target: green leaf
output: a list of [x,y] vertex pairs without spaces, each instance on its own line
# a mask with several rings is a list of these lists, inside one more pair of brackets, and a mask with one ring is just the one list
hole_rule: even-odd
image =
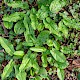
[[53,48],[54,49],[50,50],[51,53],[55,60],[59,62],[65,62],[66,60],[66,58],[64,54],[57,50]]
[[46,50],[46,48],[42,47],[31,47],[30,50],[36,52],[45,52]]
[[28,56],[30,55],[26,54],[23,58],[21,65],[20,64],[19,70],[20,72],[25,70],[26,68],[26,66],[29,62],[30,58]]
[[[35,74],[33,69],[30,69],[30,75],[33,76],[35,75],[33,74]],[[34,79],[33,77],[32,79]]]
[[67,27],[77,29],[75,30],[80,30],[80,22],[75,19],[73,19],[70,17],[66,17],[68,16],[64,17],[63,18],[63,22]]
[[63,34],[67,39],[69,34],[68,33],[68,27],[67,29],[66,24],[65,26],[61,20],[59,23],[59,29]]
[[10,29],[13,27],[13,22],[9,22],[5,21],[3,23],[5,27],[5,28]]
[[63,69],[59,69],[58,67],[57,72],[57,74],[60,80],[64,80],[65,76],[64,77],[65,74]]
[[15,73],[15,75],[17,75],[19,71],[19,65],[14,65]]
[[27,43],[30,42],[28,43],[32,43],[32,40],[30,38],[31,35],[27,32],[29,31],[25,31],[24,33],[25,39]]
[[44,24],[43,23],[39,23],[37,27],[38,32],[39,31],[42,31],[44,28]]
[[16,57],[17,56],[21,57],[24,56],[24,51],[16,51],[13,53]]
[[57,35],[58,37],[62,37],[61,36],[59,32],[57,24],[51,19],[49,18],[51,17],[47,17],[46,20],[44,18],[43,22],[45,26],[45,28],[49,29],[50,33]]
[[27,2],[17,1],[12,1],[14,2],[7,3],[7,5],[13,8],[17,8],[28,9],[29,6],[28,6]]
[[17,43],[16,50],[21,50],[23,46],[21,41],[18,45]]
[[15,70],[15,75],[18,80],[26,80],[26,72],[25,71],[21,71],[20,73],[19,69],[19,65],[16,65],[14,66]]
[[26,80],[26,72],[24,71],[20,72],[16,75],[17,80],[18,79],[19,80]]
[[25,46],[33,46],[34,45],[32,41],[29,40],[29,42],[23,42],[22,44]]
[[53,41],[53,45],[58,51],[60,49],[60,45],[57,41]]
[[54,61],[56,61],[51,57],[47,57],[47,60],[52,67],[54,65]]
[[4,60],[4,53],[2,52],[0,52],[0,65]]
[[67,68],[68,64],[69,65],[68,61],[63,62],[65,63],[57,62],[56,63],[55,61],[54,66],[58,68],[63,69]]
[[47,41],[47,45],[49,46],[53,46],[53,40],[49,39]]
[[46,43],[48,38],[49,38],[49,33],[50,35],[49,31],[45,30],[43,31],[41,31],[37,38],[37,44],[40,45],[45,44]]
[[58,13],[62,8],[63,7],[67,4],[67,1],[65,0],[54,0],[53,2],[52,0],[50,7],[50,11],[53,13]]
[[2,80],[3,80],[9,76],[13,69],[14,63],[15,62],[11,59],[10,61],[5,67],[1,76]]
[[24,23],[23,25],[22,21],[19,21],[15,24],[14,28],[14,32],[17,34],[22,34],[25,30]]
[[25,15],[23,22],[26,29],[27,34],[29,34],[29,26],[30,20],[28,16],[29,15]]
[[36,60],[32,61],[34,60],[31,60],[32,64],[32,66],[34,69],[35,73],[38,73],[40,68],[39,67],[39,66]]
[[39,66],[36,60],[37,54],[32,54],[31,51],[27,53],[23,58],[22,63],[19,68],[19,71],[23,71],[27,70],[27,71],[31,69],[32,66],[35,71],[35,73],[38,73],[39,69]]
[[14,49],[13,45],[6,39],[2,37],[0,37],[0,43],[1,45],[5,50],[8,54],[12,56],[15,50]]
[[49,9],[46,7],[42,5],[40,9],[38,11],[36,15],[38,19],[39,18],[41,20],[46,19],[44,18],[48,17]]
[[31,25],[34,30],[36,30],[36,29],[38,25],[38,21],[36,15],[31,13],[30,16],[31,21]]
[[39,76],[37,76],[36,75],[35,80],[41,80],[43,79]]
[[25,70],[28,71],[32,68],[33,64],[32,66],[32,61],[30,59],[27,65],[26,64]]
[[61,48],[61,52],[65,54],[72,54],[73,52],[73,51],[70,47],[66,46],[62,46]]
[[47,67],[48,63],[47,62],[47,54],[46,56],[43,52],[41,59],[42,59],[42,65],[43,67]]
[[16,12],[9,15],[4,14],[6,15],[4,15],[2,20],[4,21],[11,22],[17,22],[17,21],[22,19],[25,15],[24,12]]
[[39,73],[38,74],[43,78],[47,78],[47,72],[45,68],[40,68]]
[[30,54],[30,58],[32,65],[32,66],[35,70],[36,74],[39,70],[39,66],[36,59],[37,55],[35,52],[34,54]]
[[37,0],[37,3],[39,8],[43,5],[47,7],[48,6],[49,6],[52,1],[53,0],[46,0],[48,1],[42,0]]

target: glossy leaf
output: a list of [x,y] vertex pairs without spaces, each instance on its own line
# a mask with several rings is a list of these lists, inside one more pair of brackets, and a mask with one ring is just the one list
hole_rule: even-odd
[[36,60],[30,62],[32,62],[32,66],[34,69],[36,74],[37,73],[38,73],[40,68],[39,67],[39,66]]
[[47,60],[51,66],[53,66],[55,61],[52,57],[47,57]]
[[55,22],[48,17],[48,18],[45,19],[47,20],[43,20],[43,22],[45,26],[45,28],[49,29],[50,33],[54,34],[60,37],[62,36],[59,34],[59,32],[58,27]]
[[58,67],[57,72],[57,74],[60,80],[64,80],[65,74],[63,69],[59,69]]
[[16,56],[22,57],[24,54],[24,52],[22,51],[15,51],[13,54]]
[[48,18],[49,9],[46,7],[42,5],[40,9],[38,11],[36,15],[38,16],[36,17],[42,20],[46,18],[47,16]]
[[42,47],[31,47],[30,50],[36,52],[42,52],[46,51],[46,48]]
[[62,63],[60,62],[56,62],[55,61],[54,66],[58,68],[63,69],[67,68],[69,64],[67,60],[66,62]]
[[47,41],[47,45],[49,46],[53,46],[53,40],[49,39]]
[[73,52],[73,50],[66,46],[62,46],[61,48],[61,52],[65,54],[72,54]]
[[38,31],[42,31],[44,28],[44,24],[43,23],[39,23],[37,27]]
[[41,31],[37,38],[37,44],[41,45],[46,43],[48,38],[49,38],[49,33],[50,35],[49,31],[45,30],[43,31]]
[[42,5],[47,6],[48,5],[49,6],[52,1],[53,0],[44,1],[46,0],[37,0],[38,7],[40,8]]
[[5,21],[3,22],[5,27],[5,28],[10,29],[13,27],[13,22],[9,22]]
[[57,41],[53,41],[53,45],[58,51],[60,49],[60,45]]
[[59,29],[63,34],[67,39],[68,37],[68,29],[66,25],[65,26],[61,20],[59,23]]
[[19,21],[15,24],[14,28],[14,32],[17,34],[22,34],[25,30],[24,23],[23,25],[22,21]]
[[[28,54],[30,55],[28,56],[30,60],[29,61],[27,65],[26,64],[26,69],[29,70],[31,70],[31,73],[33,76],[34,74],[34,72],[35,71],[36,74],[37,74],[39,70],[39,66],[36,59],[37,55],[36,53],[34,54],[30,53],[32,54]],[[34,71],[33,71],[30,69],[33,68],[34,69]]]
[[26,46],[33,46],[34,45],[32,41],[28,41],[30,42],[23,42],[23,45]]
[[5,50],[8,54],[12,56],[15,50],[14,49],[13,45],[6,39],[2,37],[0,37],[0,43],[1,45]]
[[25,15],[23,12],[16,12],[9,15],[6,15],[6,13],[3,17],[3,21],[12,22],[17,22],[17,21],[22,19]]
[[40,68],[39,73],[38,74],[43,78],[47,78],[47,72],[45,68]]
[[15,71],[15,75],[18,80],[22,80],[22,79],[26,80],[26,72],[24,71],[20,72],[19,69],[19,65],[15,65],[14,67]]
[[57,50],[53,48],[51,51],[50,51],[55,60],[59,62],[65,62],[66,60],[66,58],[64,54]]
[[47,62],[47,55],[44,54],[43,53],[41,58],[42,60],[42,65],[43,67],[47,67],[48,63]]
[[28,5],[27,2],[15,1],[14,1],[10,3],[7,3],[7,5],[13,8],[17,8],[28,9]]
[[26,72],[24,70],[23,72],[19,72],[16,76],[17,79],[20,80],[26,80]]
[[22,62],[19,68],[19,70],[20,72],[25,70],[26,69],[26,65],[27,65],[30,59],[28,56],[28,54],[26,54],[23,58]]
[[14,63],[15,62],[11,59],[10,61],[5,67],[1,76],[2,80],[3,80],[9,76],[13,69]]
[[64,17],[63,20],[63,22],[67,27],[77,29],[75,30],[80,30],[80,22],[76,20],[69,17]]
[[28,16],[29,15],[25,15],[23,22],[26,29],[26,33],[29,34],[29,26],[30,20]]
[[18,45],[17,43],[16,50],[21,50],[23,45],[21,44],[23,43],[19,43]]
[[[79,0],[71,1],[73,0],[3,0],[1,6],[1,17],[2,19],[0,29],[0,38],[0,53],[1,51],[0,58],[0,69],[2,69],[3,66],[4,68],[5,69],[0,71],[1,74],[0,75],[3,79],[0,80],[7,80],[15,78],[15,79],[20,80],[42,80],[44,79],[49,80],[51,79],[50,75],[55,75],[57,72],[57,80],[59,77],[59,80],[64,80],[65,78],[65,74],[64,69],[68,68],[69,62],[68,64],[67,58],[71,57],[70,56],[74,57],[74,54],[78,54],[77,55],[80,53],[79,40],[80,25],[79,8],[80,7]],[[6,68],[5,63],[5,60],[10,61],[8,60],[12,60],[11,64],[7,64],[9,65],[9,67]],[[10,69],[8,68],[14,65],[15,73],[14,75],[13,67],[9,70]],[[13,65],[14,61],[15,61],[16,64]],[[7,52],[10,55],[6,55]],[[6,37],[6,39],[4,38],[1,37]],[[13,62],[12,57],[14,60]],[[76,3],[74,2],[77,1]]]
[[53,13],[58,13],[62,8],[62,7],[66,5],[66,0],[54,0],[53,2],[52,0],[50,7],[50,11]]
[[37,16],[31,13],[30,16],[31,21],[31,25],[34,30],[36,30],[36,29],[38,25],[38,21],[36,17]]

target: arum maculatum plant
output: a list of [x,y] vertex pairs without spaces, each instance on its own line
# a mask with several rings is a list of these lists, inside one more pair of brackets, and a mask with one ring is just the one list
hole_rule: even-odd
[[[73,13],[71,17],[67,11],[63,10],[64,7],[69,5],[70,4],[69,0],[46,0],[48,1],[42,0],[37,0],[38,7],[37,5],[36,9],[34,6],[30,9],[28,4],[27,2],[17,1],[8,2],[6,3],[8,7],[12,7],[12,9],[21,9],[21,11],[10,12],[12,13],[10,14],[4,14],[3,18],[2,18],[4,26],[9,32],[9,38],[4,38],[2,35],[0,38],[0,44],[5,51],[6,55],[8,55],[10,58],[8,64],[5,66],[3,71],[1,75],[1,80],[12,80],[8,77],[12,74],[10,73],[14,73],[14,75],[12,75],[18,79],[16,80],[40,80],[44,79],[51,80],[50,76],[52,73],[56,74],[57,72],[57,75],[60,80],[64,80],[65,78],[65,73],[64,69],[68,67],[69,63],[66,56],[74,55],[75,41],[71,42],[71,38],[75,35],[70,36],[70,31],[73,30],[80,31],[80,19],[76,19],[74,14]],[[70,40],[67,42],[67,46],[62,44],[66,41],[64,40]],[[50,66],[49,70],[45,69]],[[38,59],[39,56],[41,59],[41,61],[39,60]],[[54,73],[54,68],[57,71],[55,72]],[[30,2],[31,3],[32,3],[31,0],[29,0]],[[75,12],[76,10],[74,6]],[[77,39],[78,36],[75,38]],[[18,36],[17,37],[17,38],[14,37]]]

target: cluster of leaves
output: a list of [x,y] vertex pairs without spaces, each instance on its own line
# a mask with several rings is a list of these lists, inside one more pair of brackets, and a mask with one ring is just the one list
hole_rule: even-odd
[[[72,30],[80,31],[80,20],[78,17],[80,15],[76,12],[75,12],[78,7],[79,9],[80,4],[74,5],[73,9],[75,9],[75,11],[71,9],[72,16],[66,11],[59,12],[63,9],[62,8],[70,4],[68,2],[67,0],[46,0],[48,1],[42,0],[37,0],[38,7],[37,8],[32,7],[30,10],[27,2],[17,1],[12,1],[7,3],[6,2],[7,6],[14,8],[12,9],[21,9],[21,11],[12,12],[11,14],[4,14],[3,19],[3,23],[6,29],[9,30],[9,39],[8,39],[1,37],[0,38],[0,44],[5,50],[6,54],[8,54],[9,59],[6,59],[10,62],[4,67],[3,73],[1,75],[1,79],[3,80],[7,79],[9,80],[9,76],[14,72],[14,73],[12,76],[17,78],[19,80],[27,80],[25,79],[34,80],[40,80],[45,79],[50,80],[50,76],[48,75],[51,75],[55,69],[57,74],[60,80],[64,80],[65,76],[65,74],[64,70],[69,64],[67,60],[66,61],[67,57],[64,55],[74,55],[74,49],[78,40],[78,37],[79,33],[76,34],[76,36],[72,33],[71,35],[70,32]],[[41,56],[41,65],[40,62],[37,58],[39,56]],[[66,45],[63,45],[64,41],[66,44],[65,40],[69,40]],[[3,56],[5,55],[2,53],[0,53],[1,58]],[[51,67],[49,70],[46,69],[48,66]],[[80,47],[78,47],[77,52],[79,52]],[[76,40],[73,40],[74,37],[76,37]],[[77,13],[77,15],[76,17],[74,13]],[[16,40],[15,36],[18,36]],[[4,57],[2,61],[1,59],[1,63],[4,59]],[[32,3],[31,1],[30,3]],[[77,16],[77,20],[76,18]],[[37,9],[38,8],[38,11]]]

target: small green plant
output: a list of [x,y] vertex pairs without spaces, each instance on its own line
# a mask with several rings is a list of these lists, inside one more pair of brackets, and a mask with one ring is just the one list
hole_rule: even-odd
[[[76,8],[75,4],[74,7],[75,11],[71,10],[72,16],[70,16],[68,12],[63,10],[63,8],[66,8],[64,7],[69,5],[69,4],[68,0],[37,0],[37,2],[35,2],[39,5],[35,8],[33,5],[30,10],[28,3],[26,2],[18,1],[14,1],[8,2],[6,0],[6,3],[8,7],[12,7],[12,9],[17,9],[19,10],[18,11],[11,12],[11,14],[4,14],[3,18],[2,18],[5,28],[10,32],[8,33],[9,37],[8,38],[4,38],[3,34],[0,38],[0,44],[5,51],[6,55],[10,58],[6,60],[8,60],[9,61],[7,65],[5,66],[3,71],[1,75],[1,80],[5,80],[5,79],[9,80],[10,78],[11,73],[13,73],[13,77],[17,78],[19,80],[40,80],[44,79],[51,80],[51,79],[49,76],[50,73],[51,75],[54,71],[54,69],[50,68],[50,70],[48,72],[46,68],[50,65],[51,67],[55,67],[57,75],[60,80],[64,80],[65,78],[65,73],[64,69],[68,67],[69,63],[67,60],[67,56],[65,55],[74,55],[74,49],[76,45],[76,42],[78,42],[78,37],[79,33],[76,34],[76,38],[75,35],[75,34],[69,32],[72,30],[80,31],[80,21],[78,17],[77,18],[76,20],[75,15],[76,14],[74,14],[76,10],[80,4],[77,4],[77,8]],[[38,57],[39,55],[41,59],[41,61],[37,59]],[[30,0],[29,1],[29,3],[31,4],[34,2]],[[65,40],[68,40],[67,44],[64,45],[65,42],[66,44]],[[4,56],[3,53],[0,53],[1,54],[0,56]],[[74,40],[74,36],[75,38],[77,40]],[[22,10],[20,11],[19,11],[20,8]],[[0,30],[2,30],[1,27]],[[2,59],[1,63],[3,61]],[[78,50],[79,52],[79,47]],[[40,63],[42,64],[39,64]]]

